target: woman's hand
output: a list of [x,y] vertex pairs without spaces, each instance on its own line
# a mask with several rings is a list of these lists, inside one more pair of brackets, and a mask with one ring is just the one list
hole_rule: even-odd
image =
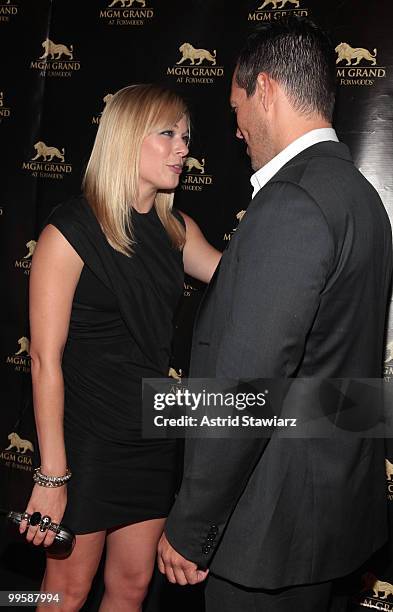
[[[67,485],[51,488],[42,486],[35,484],[29,501],[26,510],[27,513],[31,515],[36,512],[40,513],[42,517],[49,516],[52,523],[59,524],[62,520],[67,502]],[[36,545],[44,544],[45,548],[49,546],[53,543],[56,533],[50,529],[43,531],[40,530],[40,525],[33,526],[28,524],[27,520],[22,520],[19,529],[21,534],[26,533],[26,540]]]

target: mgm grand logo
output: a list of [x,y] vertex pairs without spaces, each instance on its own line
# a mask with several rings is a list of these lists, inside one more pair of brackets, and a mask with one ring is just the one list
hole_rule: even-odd
[[20,259],[15,261],[15,268],[23,271],[25,275],[29,275],[31,266],[31,261],[36,245],[36,240],[31,240],[26,243],[26,247],[27,251],[25,255]]
[[393,464],[387,459],[385,459],[386,480],[387,484],[387,497],[389,501],[393,501]]
[[[234,233],[237,229],[238,225],[237,225],[229,232],[228,233],[224,233],[223,240],[225,241],[230,241]],[[238,223],[239,224],[246,212],[246,210],[240,210],[236,215],[236,219]]]
[[80,62],[75,60],[74,57],[73,45],[68,45],[54,42],[48,38],[47,38],[42,42],[43,54],[36,60],[31,61],[30,66],[31,69],[35,69],[40,71],[40,76],[47,77],[71,77],[74,72],[80,70]]
[[180,59],[172,66],[167,68],[167,76],[175,76],[177,82],[189,84],[210,84],[214,82],[215,78],[224,76],[224,68],[217,65],[216,50],[211,51],[203,48],[195,48],[190,42],[184,42],[179,47]]
[[5,118],[11,117],[10,116],[11,112],[9,106],[8,108],[5,104],[4,97],[4,92],[0,90],[0,122]]
[[212,175],[205,172],[205,159],[198,160],[197,158],[192,157],[188,157],[184,164],[184,170],[181,181],[181,189],[188,191],[202,191],[204,187],[211,185],[213,183],[213,179]]
[[195,287],[189,283],[184,282],[183,292],[183,296],[186,297],[191,297],[193,293],[197,292],[199,288]]
[[340,85],[347,86],[355,85],[356,86],[370,86],[374,85],[375,79],[386,78],[386,68],[382,66],[377,66],[377,49],[375,48],[371,51],[366,48],[355,48],[345,42],[340,42],[335,48],[337,55],[336,64],[343,64],[337,70],[337,75]]
[[384,368],[384,377],[385,381],[390,382],[393,376],[393,340],[390,340],[387,344],[385,351]]
[[33,470],[33,457],[29,453],[34,453],[34,448],[32,442],[26,439],[21,438],[18,433],[12,431],[8,436],[9,445],[4,450],[0,451],[0,459],[5,466],[12,469],[21,469],[30,472]]
[[18,348],[15,353],[6,357],[6,364],[13,367],[14,371],[24,373],[30,373],[30,340],[26,337],[22,337],[17,340]]
[[308,16],[308,8],[302,8],[300,4],[300,0],[264,0],[257,8],[256,10],[248,13],[248,21],[262,21],[266,22],[281,18],[286,15],[291,14],[295,14],[301,16]]
[[18,7],[15,2],[11,2],[11,0],[2,0],[0,3],[0,22],[9,22],[12,16],[13,16],[17,15],[18,11]]
[[[393,611],[393,585],[386,581],[382,581],[369,571],[362,576],[363,586],[360,597],[356,603],[362,607],[369,608],[382,611],[391,612]],[[363,595],[367,593],[370,595]]]
[[72,171],[72,165],[65,162],[65,148],[60,149],[54,146],[49,146],[42,141],[39,141],[33,145],[36,154],[28,161],[22,163],[22,169],[30,171],[33,177],[40,178],[63,179],[64,174],[70,174]]
[[182,383],[183,372],[181,368],[177,370],[171,366],[168,373],[168,377],[173,379],[174,383],[168,388],[168,393],[172,393],[176,394],[179,390],[183,392],[189,388]]
[[91,123],[94,124],[99,124],[101,116],[107,104],[113,96],[113,94],[109,93],[107,94],[106,94],[102,100],[103,104],[104,102],[104,106],[102,109],[100,113],[92,117],[92,119]]
[[114,26],[140,26],[144,25],[145,21],[154,17],[154,9],[147,6],[146,4],[146,0],[112,0],[105,9],[101,9],[99,12],[99,17],[106,20],[107,25]]

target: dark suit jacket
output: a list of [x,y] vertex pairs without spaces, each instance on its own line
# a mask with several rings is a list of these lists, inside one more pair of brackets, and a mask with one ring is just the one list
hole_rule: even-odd
[[[284,166],[254,198],[233,237],[200,310],[194,333],[191,373],[192,377],[226,377],[230,378],[289,377],[352,378],[381,376],[384,330],[391,273],[391,230],[388,217],[376,191],[354,166],[348,148],[342,143],[324,142],[307,148]],[[270,440],[190,440],[186,446],[184,481],[166,526],[166,535],[176,550],[189,559],[227,579],[249,587],[273,588],[328,580],[352,572],[385,542],[387,536],[384,446],[381,440],[348,438],[338,435],[328,439],[286,439],[273,435]]]

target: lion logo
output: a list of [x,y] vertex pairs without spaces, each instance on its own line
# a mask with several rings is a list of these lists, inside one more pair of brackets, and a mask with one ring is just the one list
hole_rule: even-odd
[[27,450],[34,452],[34,448],[32,443],[29,440],[20,438],[20,436],[15,432],[13,432],[8,435],[8,439],[10,440],[10,445],[4,450],[11,450],[12,448],[16,448],[16,452],[20,453],[25,454]]
[[63,55],[67,56],[70,60],[73,60],[73,45],[70,45],[70,48],[63,44],[57,44],[52,41],[48,38],[42,42],[42,46],[44,49],[44,54],[38,59],[54,59],[58,60]]
[[243,210],[239,211],[236,215],[236,220],[237,218],[238,222],[240,222],[244,216],[246,212],[246,210]]
[[[372,590],[374,597],[381,599],[387,599],[388,595],[393,595],[393,585],[387,582],[378,580],[377,577],[370,572],[368,572],[362,576],[364,584],[362,591],[363,592]],[[383,593],[380,597],[379,593]]]
[[169,369],[168,376],[172,378],[173,378],[179,382],[182,380],[182,371],[180,368],[178,373],[175,368],[170,367]]
[[191,172],[193,168],[197,169],[202,174],[204,174],[205,159],[203,157],[201,161],[201,163],[198,159],[191,157],[189,157],[185,160],[184,165],[185,167],[187,172]]
[[208,50],[202,49],[197,49],[193,47],[190,43],[184,42],[179,48],[179,50],[182,55],[181,59],[177,63],[177,65],[182,64],[185,60],[190,60],[192,66],[195,64],[195,60],[199,60],[196,65],[200,65],[204,59],[205,60],[210,61],[212,65],[216,65],[216,49],[211,54]]
[[391,481],[392,480],[393,472],[393,465],[389,460],[385,458],[385,465],[387,480]]
[[[369,61],[374,65],[376,65],[377,48],[375,48],[372,53],[364,48],[352,48],[348,43],[342,42],[335,47],[335,51],[337,52],[338,56],[336,60],[336,65],[340,62],[345,60],[347,62],[346,66],[353,65],[358,65],[362,59]],[[354,64],[352,64],[352,60],[356,60]]]
[[278,6],[278,4],[279,0],[265,0],[263,3],[257,10],[263,10],[267,5],[272,4],[274,9],[281,9],[289,2],[296,5],[294,6],[298,9],[300,4],[299,0],[282,0],[282,2],[281,6]]
[[54,157],[59,158],[61,162],[65,162],[65,151],[63,146],[62,151],[55,147],[47,146],[42,140],[34,144],[34,148],[36,151],[35,157],[32,157],[31,160],[34,161],[41,157],[42,157],[44,161],[52,161]]
[[23,258],[23,259],[27,259],[31,258],[33,254],[37,243],[33,240],[31,240],[25,244],[28,250],[28,252]]
[[111,4],[107,7],[110,8],[117,4],[121,3],[121,8],[127,8],[131,7],[134,3],[135,1],[139,2],[141,8],[145,8],[146,4],[145,0],[129,0],[127,4],[127,0],[113,0]]
[[384,363],[389,363],[392,359],[393,361],[393,340],[389,342],[386,347],[385,359]]
[[18,339],[19,349],[15,354],[15,355],[19,355],[25,352],[25,353],[30,354],[30,342],[28,338],[26,337],[22,337]]

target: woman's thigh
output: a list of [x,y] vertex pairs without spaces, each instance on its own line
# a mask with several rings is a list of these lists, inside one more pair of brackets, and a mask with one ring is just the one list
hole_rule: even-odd
[[76,536],[76,544],[70,556],[65,559],[57,559],[53,558],[48,554],[45,574],[43,584],[43,589],[51,591],[57,588],[67,590],[71,588],[75,591],[85,590],[90,588],[90,584],[96,572],[101,557],[106,535],[105,531],[95,532],[95,533],[79,535]]
[[156,555],[156,550],[158,541],[163,531],[165,522],[165,518],[145,521],[117,528],[109,531],[107,537],[107,546],[105,570],[105,577],[106,581],[127,580],[131,579],[141,583],[149,582],[153,571]]

